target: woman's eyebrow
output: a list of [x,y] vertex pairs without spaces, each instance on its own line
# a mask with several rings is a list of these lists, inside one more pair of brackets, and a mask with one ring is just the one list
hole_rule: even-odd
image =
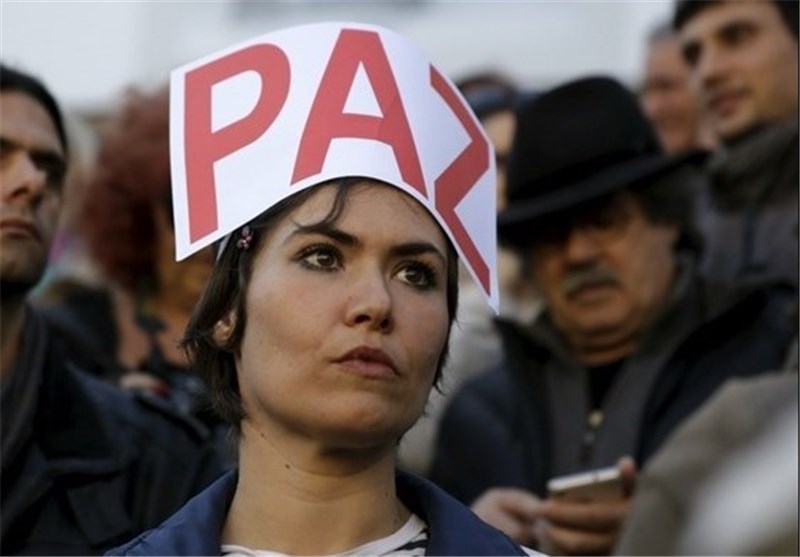
[[396,256],[403,257],[416,256],[429,254],[433,254],[441,261],[442,265],[446,265],[447,260],[445,254],[433,244],[425,241],[420,241],[418,242],[412,242],[401,244],[392,248],[391,253]]
[[285,244],[296,236],[317,234],[325,236],[337,242],[347,246],[357,246],[362,243],[358,238],[350,234],[332,226],[327,223],[323,223],[307,225],[300,225],[295,223],[296,229],[291,232],[283,243]]
[[[355,236],[333,226],[327,223],[322,223],[318,224],[304,225],[295,224],[296,229],[290,233],[284,242],[284,244],[297,236],[318,234],[329,238],[341,244],[348,246],[359,246],[363,244],[361,240]],[[441,260],[442,264],[446,264],[447,259],[444,253],[432,243],[425,241],[418,241],[414,242],[408,242],[394,246],[391,250],[392,255],[399,257],[415,256],[428,254],[432,254]]]

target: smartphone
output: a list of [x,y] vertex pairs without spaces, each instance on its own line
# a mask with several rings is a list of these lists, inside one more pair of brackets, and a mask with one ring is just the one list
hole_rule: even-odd
[[608,501],[622,499],[624,495],[623,484],[618,467],[614,466],[590,471],[553,478],[548,483],[548,490],[551,497],[571,501]]

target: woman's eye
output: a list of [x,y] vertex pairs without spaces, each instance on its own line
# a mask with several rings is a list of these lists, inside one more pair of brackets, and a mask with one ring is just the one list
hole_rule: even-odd
[[300,256],[300,260],[303,265],[309,268],[318,270],[331,271],[336,270],[340,265],[340,255],[337,249],[330,246],[312,246],[303,251]]
[[397,274],[398,278],[403,282],[420,289],[431,289],[437,286],[436,272],[426,264],[419,262],[412,262],[401,267]]

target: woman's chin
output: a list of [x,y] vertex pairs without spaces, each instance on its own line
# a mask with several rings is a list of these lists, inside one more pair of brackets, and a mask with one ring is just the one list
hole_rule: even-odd
[[397,442],[414,423],[416,419],[404,417],[400,419],[390,416],[359,413],[352,413],[350,417],[344,416],[338,420],[330,419],[322,425],[318,433],[320,439],[327,445],[335,448],[360,450],[371,449],[394,448]]

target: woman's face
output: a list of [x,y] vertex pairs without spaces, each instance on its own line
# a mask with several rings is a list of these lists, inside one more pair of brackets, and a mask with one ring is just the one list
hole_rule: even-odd
[[392,444],[418,419],[427,399],[448,333],[447,282],[448,242],[435,221],[421,205],[396,188],[366,180],[348,188],[346,207],[336,222],[326,226],[315,226],[329,214],[337,188],[324,185],[270,230],[254,260],[252,273],[245,299],[247,322],[236,367],[247,422],[272,438],[304,439],[331,449],[368,448]]

